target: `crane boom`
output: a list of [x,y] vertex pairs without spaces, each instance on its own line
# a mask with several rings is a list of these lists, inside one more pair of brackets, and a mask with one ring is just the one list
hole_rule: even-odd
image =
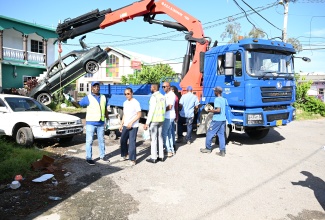
[[[162,25],[166,27],[186,32],[185,38],[188,42],[187,50],[183,61],[182,78],[180,85],[183,91],[186,91],[186,86],[191,85],[199,98],[202,93],[202,73],[200,70],[200,54],[207,51],[210,41],[204,34],[201,22],[192,16],[166,0],[160,0],[156,2],[153,0],[142,0],[131,4],[113,11],[110,9],[99,11],[98,9],[85,14],[73,19],[67,19],[62,23],[58,24],[57,31],[60,41],[64,41],[68,39],[72,39],[77,36],[99,29],[103,29],[121,22],[125,22],[136,17],[143,16],[145,22],[153,23]],[[177,22],[155,20],[155,16],[158,14],[166,14],[172,18]],[[192,65],[190,67],[190,61],[192,61]]]

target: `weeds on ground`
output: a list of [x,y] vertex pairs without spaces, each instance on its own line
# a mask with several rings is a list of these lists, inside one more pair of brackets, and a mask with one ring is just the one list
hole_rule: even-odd
[[320,115],[321,114],[316,114],[311,112],[307,112],[303,110],[299,109],[297,109],[296,114],[297,112],[296,116],[296,120],[311,120],[323,118],[325,118]]
[[25,148],[18,145],[14,143],[10,143],[2,138],[0,138],[1,143],[0,152],[0,181],[11,180],[18,174],[22,175],[24,177],[35,174],[31,169],[31,164],[39,159],[41,159],[43,155],[49,153],[33,148]]

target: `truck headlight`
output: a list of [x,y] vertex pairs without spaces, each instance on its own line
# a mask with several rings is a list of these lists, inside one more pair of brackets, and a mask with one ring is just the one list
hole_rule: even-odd
[[260,113],[256,114],[246,114],[246,121],[248,125],[254,125],[263,124],[263,115]]

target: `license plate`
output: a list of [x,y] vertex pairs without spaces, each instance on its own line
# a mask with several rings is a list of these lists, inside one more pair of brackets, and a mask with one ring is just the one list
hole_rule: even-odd
[[276,126],[281,126],[282,124],[282,120],[276,120]]

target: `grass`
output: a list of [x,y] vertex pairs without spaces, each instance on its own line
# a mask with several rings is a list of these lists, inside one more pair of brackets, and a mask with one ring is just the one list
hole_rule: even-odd
[[14,143],[6,141],[4,138],[0,138],[1,143],[0,150],[0,182],[7,181],[12,181],[16,175],[20,174],[24,177],[31,176],[36,174],[36,172],[31,170],[31,164],[39,159],[41,159],[44,154],[48,155],[49,153],[39,150],[35,148],[25,148],[18,145]]
[[296,112],[296,120],[311,120],[323,118],[325,117],[320,116],[322,115],[311,113],[312,112],[307,112],[300,109],[297,109]]

